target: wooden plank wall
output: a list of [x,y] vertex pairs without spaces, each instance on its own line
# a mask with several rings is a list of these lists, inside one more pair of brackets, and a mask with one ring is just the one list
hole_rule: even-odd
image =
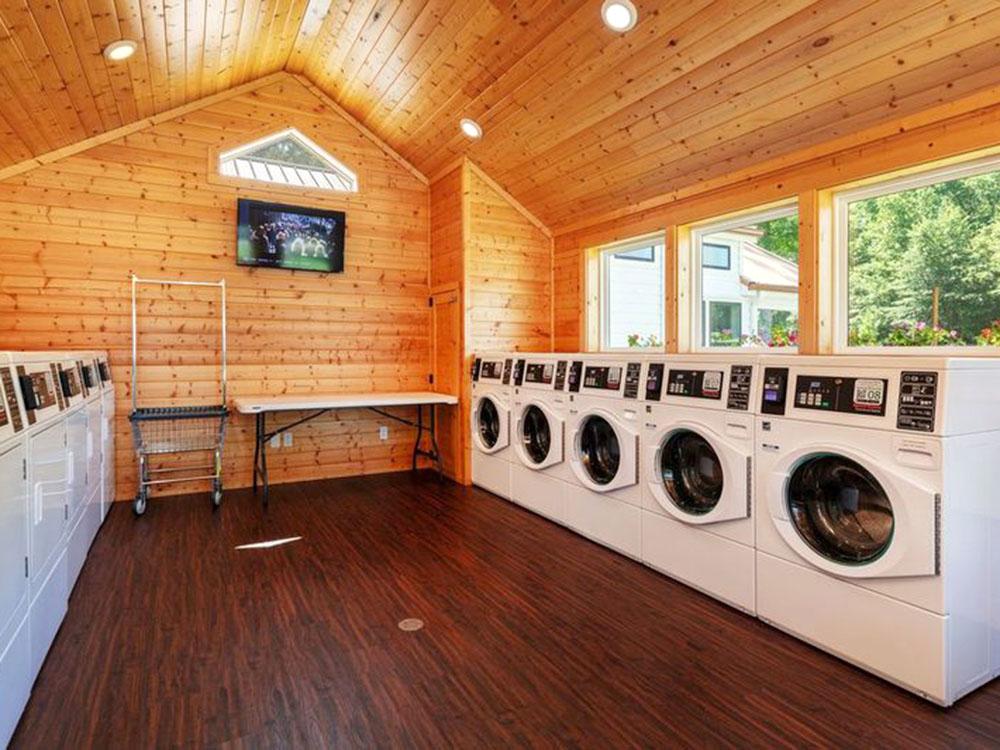
[[[744,170],[703,189],[663,196],[590,225],[580,225],[555,236],[553,255],[555,285],[553,295],[556,351],[577,351],[586,347],[585,274],[587,252],[594,247],[662,230],[669,238],[676,238],[676,227],[784,200],[798,200],[800,208],[800,299],[802,327],[801,353],[822,353],[830,350],[830,312],[823,303],[819,289],[824,279],[818,278],[819,229],[829,219],[822,213],[829,198],[822,192],[895,171],[906,170],[933,162],[948,161],[1000,148],[1000,104],[995,103],[956,115],[947,107],[861,133],[759,166],[756,170]],[[677,337],[677,330],[668,331],[668,339]]]
[[552,239],[542,225],[470,162],[464,161],[433,182],[431,188],[432,216],[432,278],[435,285],[459,284],[462,290],[465,330],[462,358],[463,383],[459,423],[443,441],[446,452],[455,450],[455,440],[461,440],[460,452],[465,458],[463,471],[451,475],[460,481],[470,482],[468,432],[471,384],[469,378],[472,356],[478,351],[547,351],[552,349]]
[[[226,279],[229,285],[230,395],[327,391],[426,389],[429,366],[429,186],[296,77],[284,75],[255,88],[0,182],[0,349],[109,349],[117,390],[117,467],[120,500],[134,492],[134,466],[127,418],[130,408],[129,275],[208,280]],[[202,292],[178,289],[141,308],[143,394],[162,403],[211,402],[214,392],[217,309]],[[241,268],[235,265],[236,203],[238,196],[346,210],[348,224],[345,274],[327,275]],[[379,420],[364,412],[346,412],[295,430],[293,446],[270,451],[272,478],[277,482],[400,469],[409,465],[413,431],[389,422],[389,441],[378,441]],[[316,191],[306,195],[260,184],[242,186],[214,177],[214,153],[288,126],[296,127],[359,173],[360,191],[356,196]],[[228,486],[248,485],[251,477],[252,420],[234,416],[224,459]]]

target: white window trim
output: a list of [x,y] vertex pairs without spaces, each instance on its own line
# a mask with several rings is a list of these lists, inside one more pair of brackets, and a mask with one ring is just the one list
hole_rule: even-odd
[[866,355],[878,354],[924,356],[930,355],[953,356],[1000,356],[1000,347],[969,345],[923,346],[850,346],[848,342],[849,325],[849,254],[847,245],[848,231],[848,208],[850,203],[928,186],[943,182],[965,178],[1000,170],[1000,156],[992,155],[986,157],[893,178],[884,179],[858,187],[835,192],[833,196],[833,246],[834,264],[833,293],[834,353]]
[[597,350],[601,353],[662,353],[666,351],[666,342],[667,324],[665,316],[666,310],[666,287],[662,288],[664,317],[661,321],[661,339],[663,343],[660,347],[611,347],[606,345],[607,334],[610,324],[610,311],[606,302],[608,289],[607,284],[609,258],[614,254],[652,246],[658,248],[662,255],[660,266],[661,274],[665,273],[666,253],[665,237],[660,232],[602,246],[598,248],[598,267],[597,271],[598,295],[597,299],[598,311],[598,334]]
[[[286,128],[264,137],[218,154],[217,167],[220,175],[227,177],[262,182],[293,188],[302,187],[344,193],[356,193],[360,190],[357,174],[295,128]],[[293,138],[329,165],[327,171],[296,165],[280,165],[253,161],[243,155],[263,146],[287,138]],[[254,176],[242,174],[238,165],[239,161],[246,162]],[[284,171],[295,169],[297,181],[293,181]],[[320,178],[330,184],[320,183]]]
[[[794,201],[776,206],[741,213],[735,216],[719,221],[711,221],[691,226],[690,245],[692,258],[689,278],[691,351],[701,353],[740,350],[748,353],[763,354],[794,354],[798,352],[798,346],[780,347],[715,347],[702,343],[705,337],[703,299],[702,239],[707,235],[739,228],[748,224],[764,222],[798,214],[798,201]],[[732,269],[734,248],[730,247],[730,266]]]

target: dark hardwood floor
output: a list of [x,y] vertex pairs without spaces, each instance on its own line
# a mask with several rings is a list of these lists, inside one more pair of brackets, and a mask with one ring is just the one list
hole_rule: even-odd
[[[266,747],[428,747],[577,746],[581,747],[832,746],[972,747],[1000,743],[1000,682],[988,686],[948,710],[939,709],[710,599],[486,493],[436,481],[431,475],[398,474],[274,487],[267,514],[247,491],[229,492],[220,512],[212,514],[207,495],[154,502],[144,518],[135,520],[126,504],[115,507],[96,541],[12,745],[21,748],[135,748],[187,746]],[[301,535],[303,540],[269,550],[235,550],[237,544]],[[409,616],[425,620],[424,630],[403,633],[396,624]]]

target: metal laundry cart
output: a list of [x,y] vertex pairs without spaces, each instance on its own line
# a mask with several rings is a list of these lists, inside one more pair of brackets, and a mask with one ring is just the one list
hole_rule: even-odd
[[[221,457],[225,438],[228,409],[226,405],[227,375],[226,292],[225,280],[215,282],[145,279],[132,275],[132,372],[131,376],[132,408],[130,418],[138,465],[139,486],[133,505],[134,514],[141,515],[145,512],[150,488],[159,485],[200,480],[212,480],[212,502],[214,507],[221,505],[223,490]],[[220,404],[202,405],[139,406],[139,380],[137,295],[141,285],[202,287],[219,288],[221,297]],[[149,460],[153,455],[211,453],[214,461],[209,465],[202,464],[152,468]]]

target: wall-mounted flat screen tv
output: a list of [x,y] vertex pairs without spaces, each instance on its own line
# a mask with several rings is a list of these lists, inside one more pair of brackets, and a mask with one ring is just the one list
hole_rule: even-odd
[[238,205],[237,263],[244,266],[256,266],[322,272],[342,272],[344,268],[344,249],[346,216],[344,212],[315,209],[240,199]]

